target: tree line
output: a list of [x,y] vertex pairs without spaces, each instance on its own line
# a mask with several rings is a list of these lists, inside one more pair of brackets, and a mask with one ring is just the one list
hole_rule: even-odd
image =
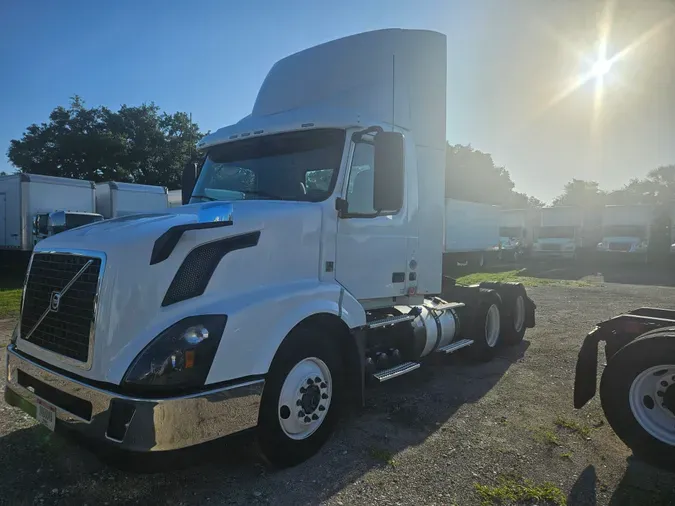
[[[180,188],[182,169],[187,161],[198,162],[199,156],[194,144],[205,134],[186,112],[164,113],[154,103],[132,106],[122,105],[117,112],[103,106],[87,108],[81,97],[74,96],[67,107],[58,106],[50,114],[47,122],[29,125],[20,139],[11,140],[7,155],[10,162],[21,172],[90,180],[97,182],[114,181],[166,186],[171,189]],[[475,149],[470,145],[448,145],[446,153],[446,195],[451,198],[493,204],[508,208],[542,207],[546,204],[535,197],[517,191],[508,169],[495,164],[490,154]],[[600,189],[597,182],[574,179],[565,185],[562,193],[553,200],[552,205],[574,205],[591,206],[609,204],[661,204],[675,199],[675,165],[653,169],[644,179],[634,179],[619,190],[607,192]]]

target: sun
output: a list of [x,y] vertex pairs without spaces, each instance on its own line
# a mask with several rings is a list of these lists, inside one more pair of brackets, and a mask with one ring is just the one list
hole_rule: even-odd
[[601,56],[593,65],[590,72],[593,77],[597,78],[601,78],[605,76],[611,69],[613,62],[612,60],[609,60]]

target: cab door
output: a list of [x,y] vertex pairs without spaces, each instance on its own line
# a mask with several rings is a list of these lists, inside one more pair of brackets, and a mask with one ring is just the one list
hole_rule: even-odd
[[374,168],[375,148],[371,139],[361,139],[352,145],[343,197],[347,202],[347,210],[338,218],[336,248],[336,265],[335,269],[337,281],[359,300],[372,299],[405,295],[407,288],[407,262],[408,234],[405,199],[401,208],[377,213],[373,207],[374,185]]

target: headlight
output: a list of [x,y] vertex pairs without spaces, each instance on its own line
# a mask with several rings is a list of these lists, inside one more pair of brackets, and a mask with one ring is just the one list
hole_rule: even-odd
[[604,244],[601,242],[597,244],[596,248],[599,249],[604,249]]
[[142,387],[146,391],[176,390],[178,388],[191,388],[203,386],[210,369],[224,329],[227,318],[225,315],[206,315],[185,318],[159,334],[137,357],[126,372],[123,381],[124,386]]

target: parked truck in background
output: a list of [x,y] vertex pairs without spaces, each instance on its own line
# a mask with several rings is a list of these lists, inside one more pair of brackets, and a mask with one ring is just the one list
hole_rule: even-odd
[[178,207],[182,205],[182,190],[178,189],[179,190],[168,190],[168,207]]
[[445,198],[445,234],[444,261],[446,265],[471,265],[481,268],[492,258],[496,257],[499,251],[499,230],[500,208],[494,205],[456,200],[457,199]]
[[510,259],[518,261],[521,257],[530,255],[534,239],[534,230],[540,219],[540,209],[506,209],[501,211],[500,216],[499,236],[501,254],[503,259]]
[[107,219],[127,216],[133,214],[166,210],[169,206],[167,187],[140,184],[116,182],[97,183],[96,190],[96,210]]
[[651,226],[655,216],[655,210],[653,206],[647,205],[606,205],[602,213],[602,240],[597,245],[597,252],[605,257],[609,256],[634,257],[646,262],[648,258],[648,254],[650,239]]
[[22,173],[0,176],[0,249],[30,252],[37,241],[54,234],[78,226],[100,220],[100,216],[95,213],[95,184],[89,181]]
[[[250,115],[203,138],[196,147],[205,155],[201,167],[185,166],[182,186],[187,206],[104,221],[50,237],[36,246],[27,275],[20,322],[7,349],[6,401],[31,413],[50,429],[67,427],[122,450],[141,452],[180,449],[255,427],[262,454],[276,466],[294,465],[314,454],[328,438],[341,412],[351,404],[362,405],[366,383],[387,381],[418,369],[428,357],[464,350],[476,360],[489,360],[501,345],[520,343],[527,328],[534,326],[535,306],[521,284],[486,283],[479,286],[460,286],[443,276],[444,239],[454,214],[445,212],[446,86],[446,36],[432,31],[387,29],[359,34],[311,48],[276,62],[265,79]],[[57,266],[58,276],[47,276],[46,267]]]
[[580,207],[566,206],[545,208],[541,210],[540,224],[538,228],[532,251],[534,258],[555,258],[576,259],[583,245],[582,240],[583,212]]

